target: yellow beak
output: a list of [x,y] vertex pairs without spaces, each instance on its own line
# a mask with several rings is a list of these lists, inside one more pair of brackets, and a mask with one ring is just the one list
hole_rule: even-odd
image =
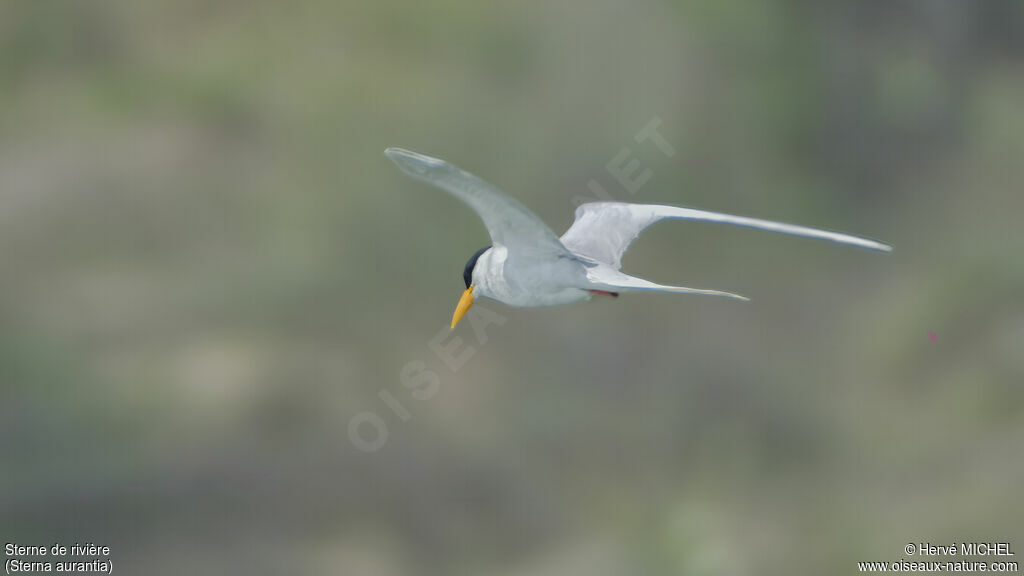
[[451,329],[453,330],[464,315],[472,306],[474,302],[473,294],[473,287],[471,286],[465,290],[459,301],[454,313],[451,324]]

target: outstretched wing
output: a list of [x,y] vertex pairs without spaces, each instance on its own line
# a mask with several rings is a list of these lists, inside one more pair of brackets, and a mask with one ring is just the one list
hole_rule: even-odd
[[483,221],[494,245],[504,246],[509,249],[510,255],[527,253],[551,255],[569,255],[556,234],[535,215],[517,201],[485,181],[445,161],[399,148],[387,148],[384,154],[408,175],[438,187],[450,193],[471,207]]
[[576,209],[574,223],[561,238],[563,245],[573,252],[610,265],[617,269],[621,267],[621,259],[632,241],[647,227],[662,219],[679,219],[717,222],[830,241],[885,252],[891,251],[891,247],[874,241],[845,234],[765,220],[672,206],[635,204],[612,202],[583,203]]

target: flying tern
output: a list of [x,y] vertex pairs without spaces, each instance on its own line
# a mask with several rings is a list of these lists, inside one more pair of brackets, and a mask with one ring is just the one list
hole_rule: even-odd
[[747,297],[723,291],[656,284],[621,272],[621,259],[631,243],[645,228],[665,218],[716,222],[829,241],[884,252],[891,252],[891,247],[875,241],[845,234],[801,226],[682,207],[614,202],[584,203],[576,209],[574,222],[560,238],[534,214],[516,200],[489,183],[443,160],[398,148],[387,148],[384,154],[409,175],[447,191],[474,210],[486,226],[492,243],[474,253],[465,266],[463,277],[466,288],[456,307],[451,324],[452,330],[478,297],[490,298],[515,307],[549,306],[588,300],[596,295],[617,297],[621,291],[653,291],[721,296],[746,301]]

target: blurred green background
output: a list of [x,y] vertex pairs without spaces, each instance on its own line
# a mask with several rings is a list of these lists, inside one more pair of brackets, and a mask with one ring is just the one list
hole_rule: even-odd
[[[1016,1],[774,2],[643,0],[639,2],[179,1],[174,2],[10,0],[0,4],[0,538],[25,545],[84,542],[108,545],[118,574],[294,574],[393,575],[846,574],[862,560],[899,560],[906,542],[1005,541],[1024,551],[1024,306],[1024,4]],[[475,214],[442,192],[406,178],[381,155],[389,145],[448,159],[507,190],[561,233],[592,179],[618,200],[686,205],[846,231],[892,243],[891,255],[703,223],[663,223],[646,232],[626,257],[625,270],[657,281],[741,292],[754,301],[639,294],[562,308],[522,311],[485,303],[507,322],[489,327],[483,345],[465,322],[455,334],[477,352],[454,373],[430,348],[460,297],[464,261],[488,239]],[[624,148],[654,175],[633,197],[604,168]],[[374,413],[388,433],[376,451],[357,450],[348,426],[361,413]],[[417,361],[438,377],[437,393],[423,401],[402,383],[402,370]],[[669,157],[633,136],[654,118],[677,154]]]

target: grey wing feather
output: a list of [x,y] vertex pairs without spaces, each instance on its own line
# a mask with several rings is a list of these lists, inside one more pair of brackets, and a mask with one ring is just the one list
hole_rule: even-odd
[[621,269],[621,259],[632,241],[647,227],[662,219],[681,219],[724,223],[804,237],[820,239],[885,252],[891,251],[891,247],[878,242],[845,234],[778,222],[681,207],[610,202],[599,202],[580,205],[576,210],[574,223],[561,238],[562,244],[575,253]]
[[438,187],[450,193],[471,207],[483,221],[494,244],[507,247],[511,253],[538,253],[569,256],[569,254],[555,233],[535,215],[517,201],[487,182],[445,161],[399,148],[387,148],[384,154],[408,175]]

